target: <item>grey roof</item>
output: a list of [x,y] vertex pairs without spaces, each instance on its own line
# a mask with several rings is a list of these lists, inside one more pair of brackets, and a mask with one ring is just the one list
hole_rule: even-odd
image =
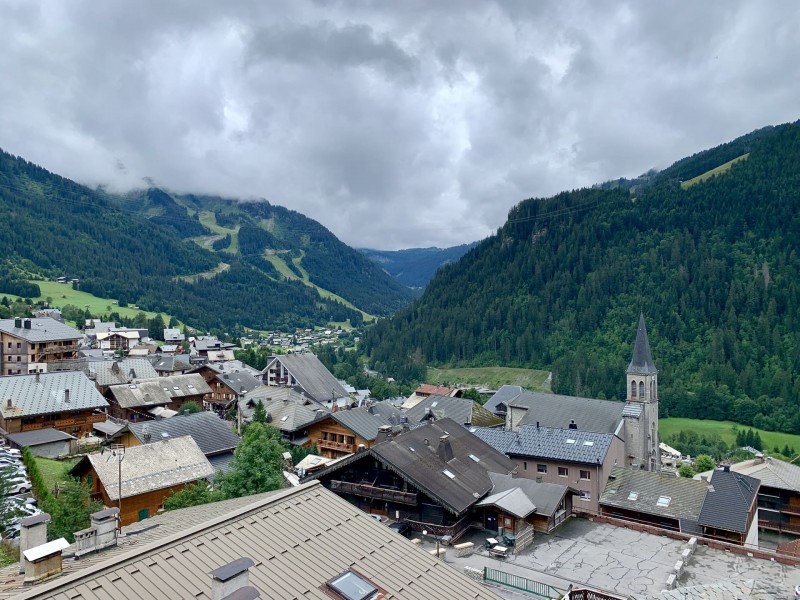
[[757,494],[760,483],[758,479],[732,471],[718,469],[713,472],[708,489],[704,499],[698,520],[699,524],[705,527],[711,527],[741,533],[746,533],[748,526],[748,513]]
[[192,369],[195,367],[190,364],[190,357],[186,354],[168,356],[168,355],[155,356],[151,358],[153,368],[158,372],[164,372],[187,371]]
[[[193,439],[188,435],[125,449],[121,472],[122,478],[122,497],[126,498],[210,477],[214,474],[214,469]],[[90,463],[103,485],[109,498],[113,501],[119,499],[118,462],[107,454],[95,453],[86,456],[73,467],[72,474],[85,473]]]
[[262,400],[266,412],[270,415],[271,425],[285,432],[293,432],[327,416],[330,412],[325,406],[313,401],[303,394],[292,388],[269,386],[262,386],[238,400],[238,408],[244,421],[251,420],[258,400]]
[[331,415],[335,420],[360,437],[366,440],[374,440],[378,436],[379,428],[386,425],[393,426],[399,425],[402,412],[398,408],[387,402],[378,402],[369,407],[362,407],[346,410],[339,410]]
[[93,429],[107,436],[112,435],[122,429],[123,425],[114,422],[110,420],[105,421],[93,424]]
[[109,391],[117,404],[122,408],[147,407],[161,405],[189,396],[204,395],[211,392],[211,389],[201,375],[193,373],[145,379],[135,379],[130,383],[110,386]]
[[[251,558],[255,564],[249,570],[249,581],[265,599],[297,598],[330,600],[324,583],[351,568],[387,592],[387,597],[411,600],[429,600],[433,589],[440,598],[499,599],[494,592],[437,559],[315,482],[265,496],[232,500],[234,508],[222,513],[213,504],[165,513],[129,528],[120,543],[126,546],[76,561],[65,561],[65,568],[88,566],[29,588],[22,588],[19,575],[14,576],[21,599],[70,598],[80,595],[83,600],[96,600],[121,597],[146,599],[211,598],[211,571],[242,557]],[[173,533],[164,537],[159,530],[171,526]],[[197,523],[196,518],[208,515],[207,520]],[[132,533],[142,529],[140,537]]]
[[192,346],[196,351],[200,352],[212,350],[222,350],[236,347],[235,344],[220,341],[220,340],[213,336],[197,336],[192,342]]
[[[731,469],[739,473],[745,474],[760,480],[761,485],[779,489],[800,492],[800,466],[770,457],[765,458],[761,457],[731,465]],[[694,477],[698,479],[702,472]],[[710,471],[705,475],[711,475]]]
[[[519,490],[535,508],[535,514],[552,516],[558,509],[561,501],[570,488],[564,485],[551,483],[540,483],[530,479],[495,473],[490,473],[490,478],[493,484],[492,495],[504,494],[512,490]],[[503,496],[503,503],[496,505],[513,507],[515,500],[519,498],[519,494]],[[483,500],[479,505],[484,504],[491,496]],[[517,508],[524,508],[523,505]]]
[[515,398],[523,393],[523,388],[519,386],[509,385],[503,385],[484,405],[484,407],[492,412],[497,413],[498,411],[498,405],[502,404],[506,405]]
[[524,518],[535,512],[537,507],[531,500],[519,487],[498,492],[494,492],[476,504],[477,507],[494,506],[505,512],[513,515],[519,518]]
[[530,426],[526,425],[516,432],[484,428],[474,428],[470,429],[474,434],[499,451],[510,456],[528,457],[589,464],[602,464],[615,435],[607,433],[598,433],[569,429]]
[[[108,407],[107,402],[83,372],[77,371],[54,372],[35,375],[21,375],[0,377],[0,413],[5,418],[13,418],[34,415]],[[65,390],[69,390],[69,400],[65,401]],[[10,399],[12,406],[7,406]]]
[[[187,435],[191,436],[206,456],[231,451],[238,445],[240,438],[232,429],[232,423],[221,419],[216,413],[209,411],[201,411],[197,413],[186,415],[178,415],[172,418],[128,424],[127,427],[141,443],[151,443],[170,438],[175,438]],[[149,433],[149,440],[145,437]]]
[[[384,462],[393,470],[440,503],[444,508],[457,515],[462,514],[493,488],[488,472],[511,473],[515,468],[515,464],[502,454],[470,433],[461,425],[450,419],[443,419],[400,434],[367,450]],[[446,435],[446,442],[439,439]],[[453,477],[444,472],[452,473]]]
[[96,381],[97,386],[103,387],[125,383],[137,378],[145,379],[159,377],[148,358],[125,358],[121,360],[107,361],[91,361],[81,363],[80,368]]
[[632,358],[627,370],[627,374],[646,375],[652,375],[658,372],[654,364],[650,348],[645,324],[644,315],[640,313],[633,353]]
[[504,420],[471,399],[456,397],[431,395],[422,399],[412,407],[406,410],[406,416],[413,422],[422,422],[430,412],[436,419],[449,418],[463,425],[469,423],[478,426],[488,426],[502,424]]
[[21,447],[35,446],[52,442],[77,439],[75,437],[65,432],[52,428],[44,428],[37,430],[7,434],[7,438],[15,444]]
[[333,396],[340,398],[349,396],[338,381],[314,354],[305,352],[278,356],[264,369],[265,374],[273,362],[279,362],[291,373],[298,383],[310,397],[318,402],[329,402]]
[[[678,477],[674,473],[650,472],[632,468],[618,467],[613,469],[599,502],[602,507],[615,507],[654,515],[665,516],[681,520],[697,521],[708,487],[707,482]],[[668,506],[659,506],[658,502],[661,497],[669,498]]]
[[237,394],[250,392],[257,388],[261,387],[263,384],[260,378],[255,376],[249,372],[241,370],[226,371],[217,375],[215,379],[230,387]]
[[528,424],[535,425],[538,421],[541,426],[567,428],[573,419],[580,430],[600,432],[616,433],[622,421],[622,413],[626,405],[621,402],[525,391],[509,403],[513,407],[527,407],[527,414],[520,420],[520,425]]
[[22,319],[23,323],[30,320],[31,328],[15,327],[15,319],[0,319],[0,331],[30,342],[37,343],[52,341],[81,340],[83,336],[80,331],[57,320],[48,317],[38,318]]
[[643,408],[641,403],[636,403],[630,402],[625,404],[625,407],[622,412],[622,417],[633,417],[638,418],[641,416]]
[[233,465],[234,453],[231,451],[213,455],[207,457],[215,472],[218,473],[226,473],[230,471]]

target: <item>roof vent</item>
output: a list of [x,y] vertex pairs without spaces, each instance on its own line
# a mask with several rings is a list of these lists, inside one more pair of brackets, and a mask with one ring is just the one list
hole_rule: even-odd
[[11,398],[7,399],[7,408],[13,408],[13,402]]
[[569,429],[576,430],[577,430],[577,425],[574,420],[571,420],[569,425]]
[[70,401],[70,392],[69,388],[68,388],[64,390],[64,401],[65,403],[69,403]]
[[25,319],[23,323],[24,330],[25,329],[31,329],[31,320],[29,319]]

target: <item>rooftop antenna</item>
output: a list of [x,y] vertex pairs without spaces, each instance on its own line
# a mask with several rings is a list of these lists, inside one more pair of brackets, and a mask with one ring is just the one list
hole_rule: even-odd
[[106,459],[108,463],[112,458],[116,460],[118,464],[118,509],[119,511],[117,523],[117,529],[120,534],[121,532],[122,506],[121,471],[121,467],[125,454],[125,446],[122,444],[111,444],[101,448],[101,455],[108,451],[110,456]]

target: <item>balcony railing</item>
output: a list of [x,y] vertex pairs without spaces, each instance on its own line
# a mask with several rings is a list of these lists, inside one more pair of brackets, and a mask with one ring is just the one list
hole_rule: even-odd
[[759,519],[758,524],[759,528],[769,529],[774,531],[783,532],[794,534],[800,534],[800,525],[792,524],[773,520]]
[[336,450],[349,453],[354,453],[356,449],[355,444],[351,444],[342,442],[338,442],[329,440],[325,440],[321,438],[317,438],[316,442],[318,449],[325,449]]
[[782,513],[796,515],[800,516],[800,505],[785,504],[777,507],[777,510]]
[[348,493],[366,497],[385,500],[404,504],[413,505],[417,505],[417,494],[384,488],[379,487],[368,484],[362,484],[333,480],[331,482],[331,490],[343,493]]

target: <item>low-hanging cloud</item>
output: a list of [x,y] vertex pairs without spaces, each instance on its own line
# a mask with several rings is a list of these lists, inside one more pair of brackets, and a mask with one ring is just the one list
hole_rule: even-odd
[[0,39],[0,91],[5,109],[0,114],[0,147],[81,182],[122,190],[154,184],[180,192],[199,192],[244,199],[264,198],[314,217],[350,245],[386,248],[457,244],[481,238],[503,223],[508,209],[521,200],[646,171],[764,125],[797,120],[800,79],[791,76],[800,60],[800,5],[789,1],[760,5],[733,1],[698,3],[540,2],[317,2],[208,1],[80,2],[0,0],[5,33]]

